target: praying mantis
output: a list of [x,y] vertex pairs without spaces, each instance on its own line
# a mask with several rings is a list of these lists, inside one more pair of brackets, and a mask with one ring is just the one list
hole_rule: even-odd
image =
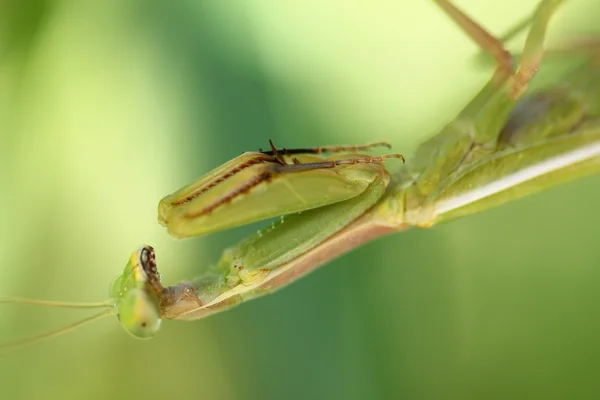
[[194,237],[281,215],[278,221],[224,252],[220,260],[194,280],[167,287],[162,284],[153,247],[145,245],[133,252],[126,266],[111,288],[110,300],[101,303],[77,304],[6,298],[0,301],[54,306],[103,308],[100,313],[70,326],[32,338],[5,344],[5,348],[21,346],[59,334],[106,315],[116,314],[126,330],[139,339],[156,335],[162,319],[195,320],[273,291],[298,279],[331,259],[376,238],[412,227],[428,228],[438,223],[475,213],[576,177],[595,172],[600,168],[600,72],[594,59],[594,44],[574,43],[573,50],[590,52],[590,61],[565,76],[557,86],[535,93],[528,93],[528,85],[538,69],[544,54],[543,45],[548,24],[563,0],[542,0],[528,24],[521,26],[530,30],[516,70],[501,40],[491,35],[447,0],[435,0],[436,4],[485,52],[495,60],[496,67],[491,79],[456,118],[425,143],[392,175],[386,166],[395,159],[405,160],[398,154],[372,156],[365,152],[385,143],[279,150],[271,143],[271,150],[243,154],[161,200],[158,219],[171,235],[181,238]]

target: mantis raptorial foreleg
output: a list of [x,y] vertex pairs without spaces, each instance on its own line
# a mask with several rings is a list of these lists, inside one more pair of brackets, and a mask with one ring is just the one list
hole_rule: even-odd
[[[200,235],[282,215],[291,214],[325,206],[353,198],[365,191],[376,181],[383,180],[387,182],[389,176],[382,163],[391,158],[404,159],[398,154],[371,156],[359,153],[347,153],[346,150],[367,149],[383,144],[377,143],[358,146],[341,146],[306,149],[283,150],[281,154],[271,143],[271,151],[245,153],[213,171],[191,184],[162,199],[159,205],[159,222],[169,228],[169,233],[180,238]],[[324,151],[336,153],[326,158],[318,155]]]

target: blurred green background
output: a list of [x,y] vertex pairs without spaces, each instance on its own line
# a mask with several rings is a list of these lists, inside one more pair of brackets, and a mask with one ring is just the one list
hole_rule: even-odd
[[[241,152],[267,146],[268,138],[285,147],[367,142],[384,138],[408,157],[417,145],[453,117],[488,79],[491,70],[474,64],[475,48],[430,1],[325,2],[292,0],[206,1],[135,1],[3,0],[0,4],[0,215],[0,294],[90,302],[107,298],[108,285],[140,243],[153,244],[166,285],[192,277],[217,259],[222,250],[257,229],[261,224],[190,240],[174,241],[156,222],[156,203],[163,196]],[[592,176],[477,215],[427,230],[412,230],[371,243],[335,261],[279,292],[194,323],[166,321],[156,339],[141,342],[128,336],[113,318],[0,358],[0,390],[6,399],[194,398],[199,399],[356,399],[379,398],[434,399],[597,398],[600,394],[600,253],[598,242],[600,176]],[[6,341],[64,325],[84,316],[86,312],[5,306],[0,309],[0,341]],[[509,0],[498,2],[462,0],[456,2],[494,32],[501,32],[533,9],[537,1]],[[600,5],[594,0],[570,0],[552,24],[552,38],[592,31],[600,16]],[[542,70],[538,83],[558,79],[550,67]]]

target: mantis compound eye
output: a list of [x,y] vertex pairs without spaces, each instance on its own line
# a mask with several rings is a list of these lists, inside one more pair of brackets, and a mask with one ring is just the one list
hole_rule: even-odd
[[158,302],[156,298],[152,293],[139,289],[131,289],[124,295],[118,308],[118,313],[119,321],[125,329],[136,338],[145,339],[152,338],[159,330],[161,323],[160,312]]

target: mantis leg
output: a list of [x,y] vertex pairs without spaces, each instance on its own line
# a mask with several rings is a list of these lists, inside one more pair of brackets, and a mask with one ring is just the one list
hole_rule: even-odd
[[[510,95],[515,99],[521,96],[526,89],[529,82],[533,77],[538,69],[544,53],[543,44],[549,21],[557,8],[564,0],[545,0],[541,2],[530,21],[524,21],[502,38],[496,38],[447,0],[435,0],[456,24],[485,52],[494,58],[497,65],[495,78],[502,81],[510,77],[507,89]],[[511,54],[505,49],[502,42],[506,40],[506,36],[511,37],[531,24],[519,66],[513,74],[513,63]]]
[[496,153],[500,135],[510,115],[538,67],[543,55],[543,42],[549,21],[562,0],[546,0],[541,2],[531,20],[531,28],[528,35],[520,64],[514,73],[512,65],[512,56],[504,47],[501,40],[492,35],[447,0],[435,0],[438,4],[461,29],[486,53],[492,56],[496,64],[496,70],[488,83],[455,119],[445,126],[439,134],[422,144],[411,159],[412,164],[404,171],[401,181],[404,186],[411,182],[406,194],[405,207],[408,211],[408,222],[423,226],[429,226],[431,217],[425,208],[437,198],[438,194],[454,183],[449,178],[459,170]]
[[235,284],[235,279],[241,268],[240,278],[246,282],[251,281],[256,270],[259,274],[277,268],[281,265],[316,247],[362,215],[375,204],[384,195],[390,176],[382,170],[382,175],[371,183],[367,189],[359,195],[348,200],[296,214],[283,217],[269,227],[250,237],[224,253],[218,264],[218,276],[224,274],[233,279],[229,284]]
[[263,154],[273,156],[277,154],[289,155],[298,154],[320,154],[327,153],[354,152],[366,151],[376,147],[385,147],[391,150],[391,145],[386,142],[376,142],[358,145],[327,146],[307,148],[280,149],[276,149],[271,140],[270,141],[271,151],[258,150]]
[[195,219],[208,214],[220,207],[230,203],[237,197],[247,193],[262,183],[269,182],[286,174],[305,172],[324,169],[330,169],[344,165],[367,164],[380,164],[391,158],[396,158],[404,161],[404,157],[399,154],[390,154],[381,156],[366,156],[316,162],[303,163],[299,162],[292,164],[286,164],[272,163],[265,166],[262,171],[258,173],[252,178],[233,188],[202,208],[198,210],[184,214],[184,218],[191,219]]
[[[186,194],[183,196],[167,196],[163,201],[163,208],[180,206],[191,201],[237,174],[242,172],[247,169],[259,164],[278,164],[286,165],[287,163],[281,155],[306,154],[317,154],[337,152],[352,152],[368,150],[377,147],[384,147],[391,148],[390,144],[386,142],[377,142],[360,145],[334,146],[307,148],[284,149],[276,150],[271,140],[270,142],[272,151],[261,151],[258,153],[247,153],[241,156],[244,158],[242,162],[227,163],[214,171],[205,179],[193,184],[194,187],[186,188]],[[311,169],[318,169],[316,166]]]

